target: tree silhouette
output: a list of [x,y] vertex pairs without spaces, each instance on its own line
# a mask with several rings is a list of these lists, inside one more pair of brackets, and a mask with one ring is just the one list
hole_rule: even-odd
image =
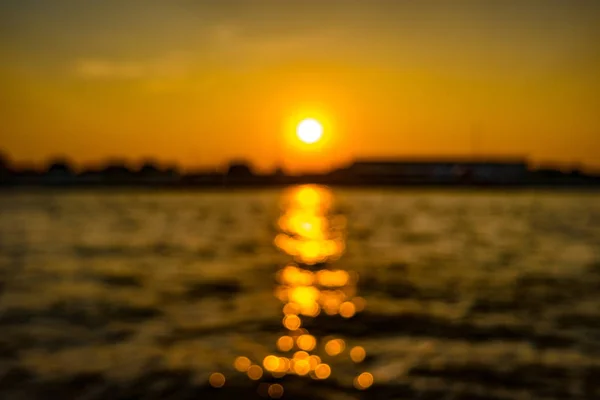
[[9,179],[12,175],[12,171],[13,172],[8,159],[3,152],[0,152],[0,183],[4,183],[9,180]]
[[69,161],[65,158],[61,157],[62,158],[56,158],[49,163],[46,172],[52,175],[73,175],[73,169]]
[[150,177],[155,176],[161,172],[157,162],[153,160],[146,160],[140,168],[138,173],[142,176],[146,177]]
[[230,164],[227,173],[228,176],[235,177],[250,177],[254,175],[251,168],[247,162],[243,161],[235,161]]

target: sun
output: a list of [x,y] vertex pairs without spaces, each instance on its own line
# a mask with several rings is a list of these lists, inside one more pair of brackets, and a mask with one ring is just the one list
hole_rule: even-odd
[[321,138],[323,133],[323,128],[321,124],[316,120],[312,118],[308,118],[301,121],[298,125],[296,130],[298,138],[303,142],[307,144],[317,143]]

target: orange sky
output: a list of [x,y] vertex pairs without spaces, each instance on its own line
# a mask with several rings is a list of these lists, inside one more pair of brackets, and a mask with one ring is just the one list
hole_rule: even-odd
[[[325,168],[353,157],[407,155],[497,154],[526,155],[536,162],[552,161],[600,166],[600,2],[590,1],[527,0],[495,2],[471,1],[267,1],[116,1],[90,2],[70,1],[42,2],[9,0],[0,4],[0,68],[0,148],[14,160],[41,162],[54,155],[65,155],[81,164],[115,156],[138,161],[146,156],[191,167],[222,164],[232,158],[246,158],[263,170],[282,162],[290,169]],[[325,125],[325,141],[316,147],[301,146],[293,137],[293,125],[304,116],[320,119]]]

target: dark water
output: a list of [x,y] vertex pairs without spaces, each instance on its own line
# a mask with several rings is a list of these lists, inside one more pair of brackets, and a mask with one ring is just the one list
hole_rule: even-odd
[[202,193],[17,192],[0,195],[0,398],[129,399],[237,399],[258,397],[328,399],[589,399],[600,398],[600,195],[541,192],[510,193],[332,191],[317,187],[300,187],[282,191],[254,191]]

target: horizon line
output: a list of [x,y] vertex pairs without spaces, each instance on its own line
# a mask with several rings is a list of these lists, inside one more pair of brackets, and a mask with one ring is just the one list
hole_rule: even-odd
[[[179,172],[195,173],[202,172],[219,172],[225,170],[234,165],[246,165],[254,172],[261,170],[274,172],[280,170],[290,173],[290,168],[286,168],[280,161],[269,168],[257,168],[254,163],[247,157],[233,157],[223,162],[216,164],[188,166],[177,161],[161,160],[157,157],[146,156],[135,158],[129,158],[122,156],[108,156],[100,160],[84,162],[78,162],[65,155],[52,156],[43,161],[13,160],[4,152],[0,149],[0,165],[13,166],[22,169],[29,169],[38,170],[49,167],[54,164],[64,163],[75,171],[80,171],[103,168],[113,165],[118,165],[130,168],[139,169],[145,165],[152,165],[159,169],[175,169]],[[421,155],[378,155],[354,157],[327,167],[315,169],[321,173],[325,173],[347,168],[355,164],[364,163],[404,163],[408,162],[421,163],[467,163],[472,162],[487,163],[521,163],[538,169],[551,168],[561,170],[576,170],[600,173],[600,166],[595,166],[580,162],[534,161],[528,155],[508,154],[447,154],[443,155],[423,154]],[[293,174],[317,173],[312,169],[304,169],[292,168]]]

